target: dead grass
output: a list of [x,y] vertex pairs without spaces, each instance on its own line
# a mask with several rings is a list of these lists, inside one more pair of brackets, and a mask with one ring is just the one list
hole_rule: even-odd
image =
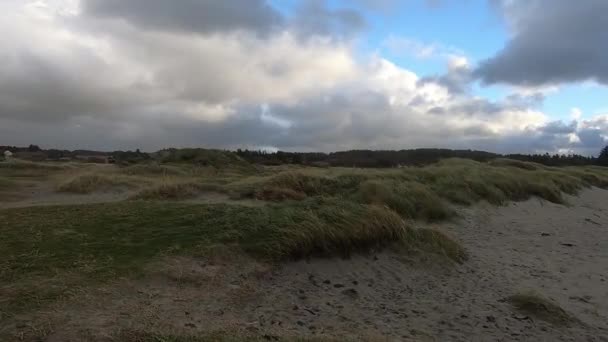
[[513,295],[507,299],[516,309],[535,318],[546,321],[553,324],[562,325],[567,325],[572,323],[579,322],[576,318],[572,316],[563,309],[556,303],[534,292],[524,292]]

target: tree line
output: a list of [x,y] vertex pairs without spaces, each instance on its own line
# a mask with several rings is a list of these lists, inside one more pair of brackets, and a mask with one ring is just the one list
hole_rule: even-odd
[[313,153],[285,152],[281,151],[275,152],[243,150],[237,150],[236,153],[242,158],[252,163],[268,165],[293,164],[316,165],[351,167],[388,167],[428,165],[447,158],[461,158],[484,162],[498,158],[506,158],[537,163],[549,166],[566,166],[599,165],[608,166],[608,146],[598,158],[573,154],[503,154],[472,150],[431,149],[389,150],[356,150],[327,153]]
[[537,163],[549,166],[574,166],[595,165],[608,166],[608,145],[601,151],[598,157],[586,156],[575,154],[502,154],[473,150],[459,150],[431,148],[400,150],[353,150],[327,153],[317,152],[286,152],[282,151],[272,152],[260,150],[239,149],[235,151],[226,151],[202,149],[168,149],[153,153],[142,152],[138,149],[134,151],[120,151],[106,152],[87,150],[73,150],[43,149],[36,145],[30,145],[26,147],[8,146],[0,146],[0,151],[7,150],[27,158],[35,156],[44,160],[57,160],[74,158],[78,156],[102,156],[111,157],[118,161],[138,162],[158,159],[159,155],[163,161],[171,156],[184,161],[199,159],[221,159],[228,163],[236,157],[253,164],[268,165],[296,164],[323,167],[335,166],[346,167],[359,167],[374,168],[428,165],[447,158],[461,158],[484,162],[498,158],[504,158]]

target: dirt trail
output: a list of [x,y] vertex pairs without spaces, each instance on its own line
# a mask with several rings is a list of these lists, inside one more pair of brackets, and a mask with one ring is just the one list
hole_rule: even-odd
[[[53,182],[43,181],[29,183],[12,196],[6,196],[4,200],[0,199],[0,209],[33,207],[38,206],[61,205],[75,205],[84,204],[107,203],[123,201],[127,200],[132,196],[136,194],[137,190],[125,188],[116,188],[109,191],[96,192],[85,194],[63,193],[56,191],[56,186]],[[193,204],[232,203],[247,206],[261,206],[266,204],[262,201],[244,199],[234,200],[225,194],[210,192],[200,194],[194,198],[182,200],[178,202]]]
[[[449,268],[434,261],[385,252],[348,259],[316,259],[271,267],[243,257],[212,259],[175,258],[167,261],[142,280],[127,280],[89,291],[78,298],[39,315],[24,326],[48,326],[48,341],[80,341],[84,335],[97,340],[108,339],[118,329],[177,332],[184,334],[236,329],[270,335],[318,335],[359,340],[417,341],[608,341],[608,191],[592,189],[570,199],[571,206],[556,205],[535,199],[498,208],[484,205],[462,210],[463,219],[459,222],[440,226],[465,245],[472,257],[465,264]],[[559,327],[530,317],[514,310],[503,298],[525,290],[533,290],[552,299],[582,322],[568,327]]]
[[63,193],[57,192],[55,183],[47,181],[40,181],[38,182],[30,182],[28,186],[21,189],[18,194],[19,196],[12,200],[6,201],[0,201],[0,209],[9,208],[18,208],[38,206],[59,205],[88,204],[114,202],[125,200],[134,193],[123,189],[117,189],[114,191],[102,192],[98,192],[87,194],[81,194]]

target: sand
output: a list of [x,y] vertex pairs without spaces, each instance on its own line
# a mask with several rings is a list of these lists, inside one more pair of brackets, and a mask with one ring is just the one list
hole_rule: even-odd
[[[193,334],[216,330],[237,329],[268,336],[325,336],[343,339],[379,341],[608,341],[608,191],[593,188],[569,199],[569,207],[534,199],[501,207],[482,205],[461,209],[462,220],[438,226],[463,244],[470,253],[470,260],[461,265],[454,265],[432,258],[386,251],[344,259],[315,259],[279,265],[265,265],[239,255],[216,258],[173,258],[153,267],[144,279],[124,280],[85,292],[75,298],[27,319],[29,323],[20,325],[24,330],[34,326],[49,326],[46,336],[49,341],[80,341],[85,335],[94,340],[109,340],[117,329],[169,331],[179,334]],[[551,324],[517,311],[504,298],[523,291],[534,291],[552,300],[580,321],[566,326]]]

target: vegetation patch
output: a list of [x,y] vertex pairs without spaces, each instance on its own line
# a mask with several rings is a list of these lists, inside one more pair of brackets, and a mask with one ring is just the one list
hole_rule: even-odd
[[228,151],[210,149],[188,148],[183,149],[167,149],[159,151],[154,156],[162,163],[187,163],[202,166],[209,166],[217,168],[240,168],[250,170],[254,170],[254,167],[236,154]]
[[419,228],[417,229],[409,230],[407,239],[408,245],[415,246],[423,251],[439,254],[457,262],[461,263],[468,260],[468,254],[464,247],[444,233],[436,229],[424,228]]
[[575,194],[583,188],[591,186],[608,187],[608,172],[600,168],[552,168],[519,161],[501,160],[496,164],[491,164],[459,159],[449,159],[430,166],[419,168],[383,169],[364,170],[343,168],[290,170],[263,177],[251,177],[227,185],[227,189],[238,197],[247,197],[271,201],[298,200],[319,196],[337,198],[364,204],[372,204],[386,206],[400,214],[404,218],[438,221],[450,218],[454,213],[448,204],[471,205],[480,201],[485,201],[499,205],[509,201],[525,200],[535,196],[556,203],[565,203],[564,193]]
[[216,184],[207,184],[195,182],[175,182],[171,183],[164,183],[148,188],[142,190],[129,199],[136,200],[182,200],[194,198],[204,192],[224,192],[223,186]]
[[515,308],[526,314],[553,324],[564,325],[577,322],[578,320],[563,309],[557,304],[550,300],[538,294],[531,292],[527,292],[525,293],[520,293],[512,296],[507,299]]
[[120,189],[123,188],[131,188],[136,186],[136,180],[132,178],[122,176],[97,174],[86,174],[77,176],[64,183],[59,185],[57,189],[60,192],[80,194],[87,194],[95,192],[100,192]]
[[447,206],[446,202],[430,189],[419,183],[406,181],[404,182],[381,180],[373,180],[361,183],[356,197],[354,198],[363,203],[382,205],[386,206],[398,213],[403,217],[431,221],[436,221],[445,219],[449,217],[453,214],[452,210]]
[[490,165],[500,167],[513,167],[522,169],[527,170],[532,170],[547,169],[547,167],[541,164],[505,158],[498,158],[488,162]]
[[327,199],[315,198],[289,205],[279,204],[260,207],[250,207],[222,204],[201,205],[140,201],[102,204],[9,209],[0,211],[1,233],[0,248],[4,255],[0,263],[0,286],[5,290],[0,296],[0,305],[7,315],[31,306],[40,306],[66,295],[79,286],[117,276],[141,271],[144,265],[160,255],[195,254],[214,244],[234,245],[256,257],[267,260],[282,260],[313,256],[349,255],[353,253],[400,243],[408,249],[431,251],[461,261],[463,256],[452,251],[456,247],[439,235],[413,230],[400,216],[388,208]]
[[10,161],[0,162],[0,170],[33,170],[31,169],[40,170],[46,170],[59,171],[64,170],[70,166],[63,164],[41,163],[15,159]]

